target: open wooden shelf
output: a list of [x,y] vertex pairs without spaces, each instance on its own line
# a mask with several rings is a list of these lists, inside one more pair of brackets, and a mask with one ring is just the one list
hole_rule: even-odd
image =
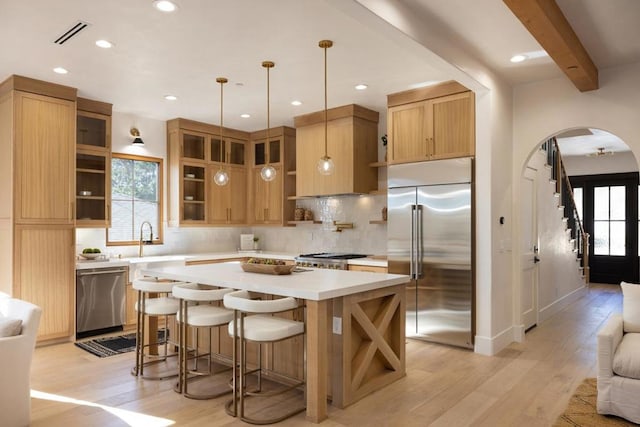
[[382,225],[387,224],[387,220],[371,220],[370,219],[369,224],[380,224]]
[[103,196],[76,196],[76,199],[81,200],[105,200],[105,197]]
[[370,167],[385,167],[387,166],[387,162],[374,162],[369,164]]
[[82,168],[78,168],[77,167],[76,172],[86,173],[105,174],[105,170],[103,169],[94,169]]
[[291,171],[287,171],[286,174],[290,176],[294,176],[296,175],[296,171],[294,170],[289,170]]

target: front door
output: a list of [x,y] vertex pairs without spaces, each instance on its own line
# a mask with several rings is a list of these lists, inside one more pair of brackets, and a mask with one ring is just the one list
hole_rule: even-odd
[[585,230],[590,236],[590,256],[589,260],[590,272],[590,281],[598,283],[619,283],[623,281],[638,282],[638,173],[632,173],[573,177],[571,179],[572,187],[582,188],[583,196],[584,224]]
[[537,201],[536,196],[537,192],[536,181],[537,170],[527,167],[523,176],[521,184],[521,193],[522,197],[521,210],[521,233],[522,237],[521,256],[521,315],[524,329],[528,330],[537,324],[538,306],[538,277],[537,256],[538,248],[537,225]]

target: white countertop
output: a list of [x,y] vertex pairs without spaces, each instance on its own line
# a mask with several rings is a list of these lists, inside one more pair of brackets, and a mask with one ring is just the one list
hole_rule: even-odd
[[304,272],[297,272],[287,275],[274,275],[243,272],[239,262],[231,263],[206,264],[178,267],[162,267],[154,268],[150,267],[142,270],[142,274],[170,279],[259,292],[282,296],[288,296],[311,300],[324,300],[405,283],[409,282],[409,276],[403,275],[327,269],[308,269]]
[[[131,264],[174,262],[217,260],[231,259],[240,257],[271,258],[286,260],[293,260],[299,254],[292,254],[273,252],[261,252],[242,251],[238,252],[225,252],[194,254],[160,255],[156,256],[117,258],[98,260],[76,260],[76,269],[83,269],[100,268],[122,266],[127,266]],[[355,265],[386,267],[388,261],[379,259],[365,258],[348,260],[348,264]]]

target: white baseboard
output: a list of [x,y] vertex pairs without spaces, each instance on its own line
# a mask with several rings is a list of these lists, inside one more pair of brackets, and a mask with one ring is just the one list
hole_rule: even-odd
[[585,295],[587,289],[586,285],[585,285],[577,289],[562,297],[550,304],[541,309],[539,313],[538,320],[539,323],[549,318],[560,311],[568,305]]
[[524,342],[525,338],[525,328],[523,324],[519,325],[514,325],[513,328],[513,338],[515,342]]
[[487,337],[476,335],[474,347],[474,352],[488,356],[492,356],[496,354],[515,340],[515,334],[514,327],[512,326],[492,337]]

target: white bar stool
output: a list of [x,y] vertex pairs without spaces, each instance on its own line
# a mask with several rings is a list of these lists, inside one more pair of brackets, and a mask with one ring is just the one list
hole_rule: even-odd
[[[224,306],[234,310],[234,317],[228,328],[229,334],[234,339],[233,354],[233,397],[225,406],[227,413],[233,416],[238,416],[242,421],[253,424],[269,424],[278,422],[306,410],[305,403],[281,415],[272,418],[262,419],[245,416],[245,396],[251,396],[268,397],[280,394],[305,384],[305,381],[297,381],[293,380],[293,384],[282,389],[265,392],[261,391],[262,344],[276,342],[305,334],[305,323],[265,314],[271,314],[298,309],[298,304],[294,298],[290,297],[273,300],[261,300],[253,299],[250,292],[241,290],[229,293],[224,295]],[[251,341],[260,344],[258,374],[258,390],[251,392],[246,390],[246,341]]]
[[[170,280],[160,279],[152,277],[145,277],[134,280],[132,286],[137,292],[137,300],[135,307],[137,314],[136,339],[136,362],[132,370],[132,375],[141,377],[145,379],[160,380],[176,376],[178,372],[165,372],[155,375],[145,375],[144,368],[150,365],[167,361],[169,340],[167,330],[169,316],[175,316],[179,309],[179,301],[171,296],[173,285],[186,283]],[[165,325],[165,332],[163,341],[154,342],[154,337],[149,337],[150,343],[144,343],[145,329],[145,321],[147,317],[160,317],[164,315]],[[164,355],[145,355],[145,348],[164,343]],[[150,294],[159,294],[151,299]]]
[[[189,393],[188,388],[189,379],[201,378],[205,375],[212,375],[213,354],[211,345],[213,328],[228,324],[233,318],[233,311],[222,307],[210,304],[222,300],[224,295],[234,291],[227,288],[217,289],[210,286],[193,283],[186,283],[173,286],[172,295],[180,301],[177,319],[179,327],[179,369],[178,380],[175,390],[186,397],[194,399],[211,399],[231,392],[226,383],[224,391],[208,394]],[[207,354],[198,354],[199,342],[198,328],[209,328],[209,348]],[[187,334],[188,327],[192,327],[195,334],[194,343],[194,369],[190,371],[187,366],[190,352],[188,345]],[[207,356],[208,368],[205,373],[198,370],[198,362],[200,358]]]

